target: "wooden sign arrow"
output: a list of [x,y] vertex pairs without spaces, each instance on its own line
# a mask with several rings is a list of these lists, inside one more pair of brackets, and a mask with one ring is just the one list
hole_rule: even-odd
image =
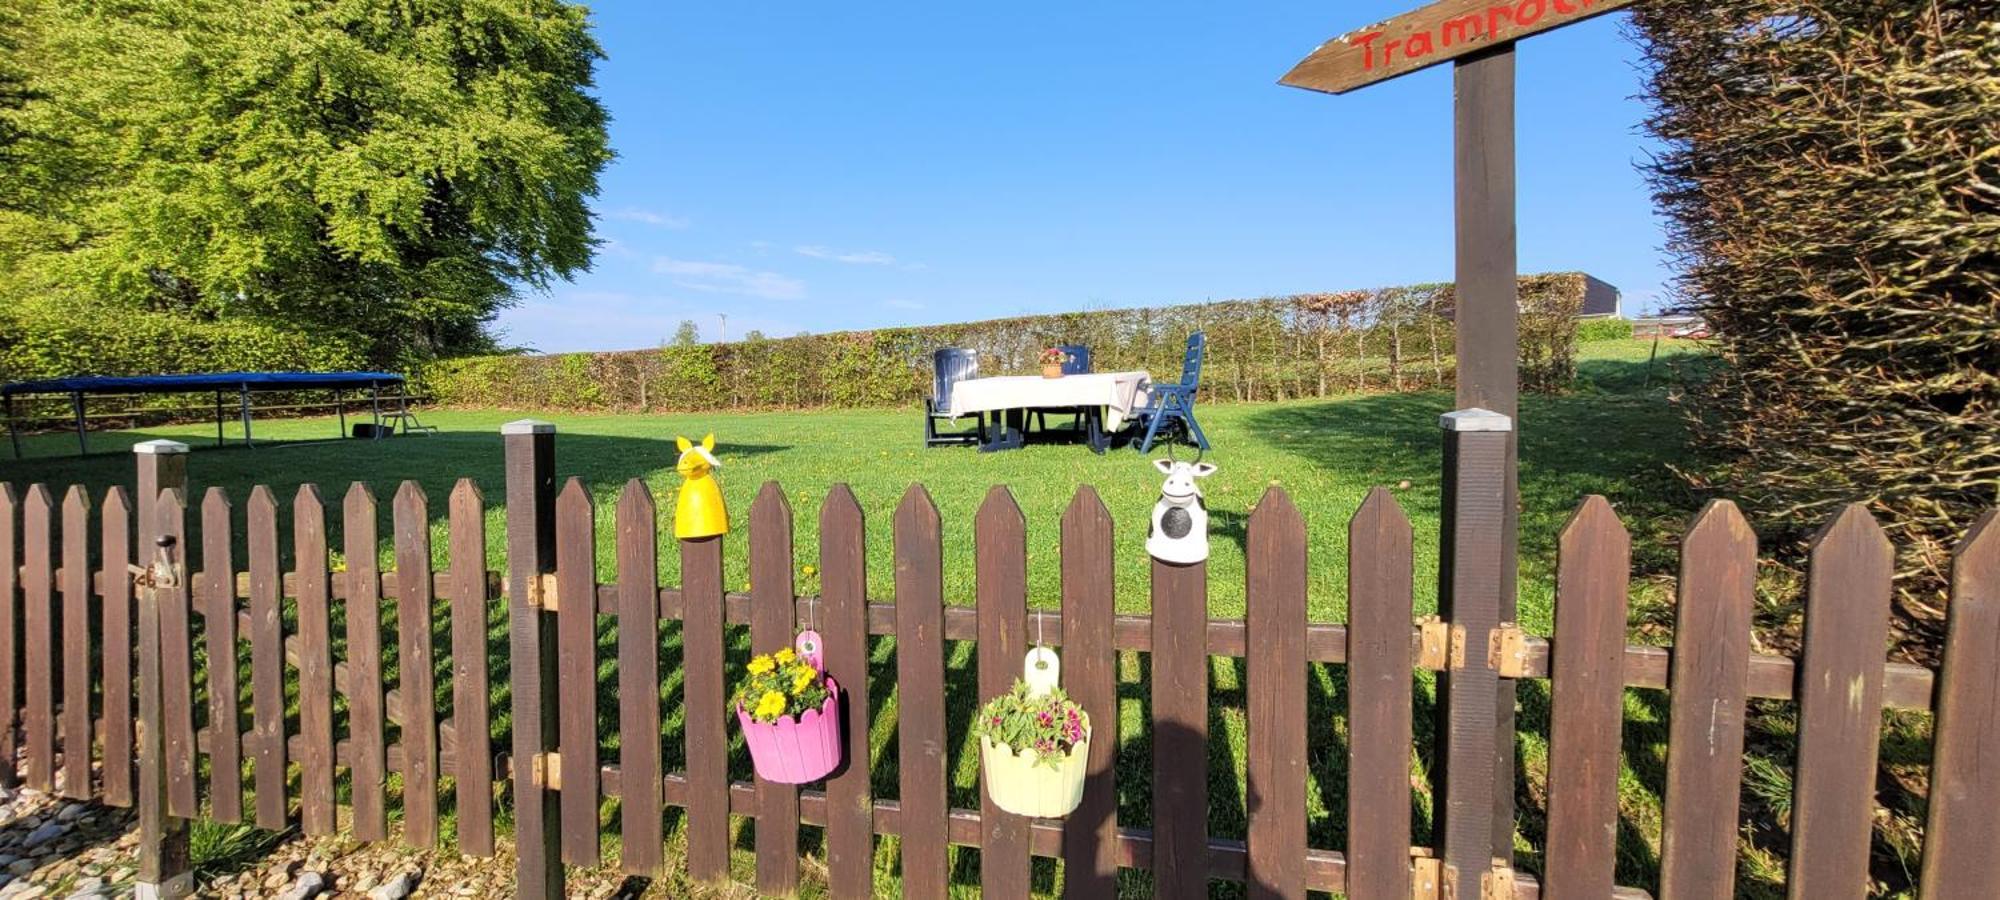
[[1587,19],[1630,5],[1637,0],[1442,0],[1377,24],[1351,31],[1324,43],[1282,77],[1280,84],[1337,94],[1423,69],[1473,52]]

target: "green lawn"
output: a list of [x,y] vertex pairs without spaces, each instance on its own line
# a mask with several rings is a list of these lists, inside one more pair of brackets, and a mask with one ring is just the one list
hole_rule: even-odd
[[[1053,607],[1059,595],[1059,517],[1080,484],[1095,486],[1118,524],[1120,607],[1143,612],[1146,602],[1145,527],[1160,479],[1148,462],[1129,450],[1097,457],[1076,446],[1038,446],[1001,454],[921,447],[919,416],[910,410],[613,415],[443,410],[423,414],[441,434],[381,441],[297,442],[337,433],[328,418],[259,422],[254,433],[266,446],[215,450],[213,425],[171,426],[91,435],[94,456],[78,459],[74,435],[48,434],[25,438],[29,458],[4,467],[7,482],[85,485],[94,495],[131,479],[130,444],[160,436],[193,443],[188,472],[195,497],[211,486],[224,488],[240,511],[253,484],[267,484],[287,506],[300,483],[316,483],[332,508],[357,479],[371,485],[382,506],[385,565],[388,504],[400,482],[415,479],[428,494],[441,562],[445,499],[458,478],[471,477],[490,501],[488,537],[496,568],[503,552],[501,423],[528,415],[557,423],[557,473],[581,478],[597,502],[601,576],[612,575],[613,504],[627,479],[640,478],[653,490],[661,511],[662,578],[677,582],[678,556],[670,545],[676,435],[718,435],[722,485],[736,525],[725,546],[730,588],[746,584],[749,502],[767,480],[783,485],[794,511],[802,593],[815,590],[803,567],[816,564],[818,510],[830,485],[849,483],[867,512],[871,596],[892,596],[891,515],[909,485],[924,484],[940,509],[945,527],[946,591],[952,602],[971,602],[973,516],[992,485],[1007,486],[1027,518],[1030,603]],[[1310,530],[1312,615],[1323,620],[1344,619],[1345,524],[1371,485],[1390,486],[1416,528],[1420,608],[1433,603],[1440,470],[1437,415],[1451,407],[1449,394],[1362,395],[1331,400],[1206,406],[1199,411],[1220,471],[1204,482],[1215,538],[1211,572],[1213,614],[1242,614],[1244,525],[1262,493],[1282,486],[1304,512]],[[1547,629],[1554,532],[1584,493],[1600,493],[1646,517],[1689,511],[1692,501],[1663,470],[1681,440],[1681,425],[1663,400],[1670,372],[1688,363],[1687,348],[1669,347],[1649,389],[1640,389],[1649,343],[1621,341],[1586,345],[1582,387],[1568,397],[1525,397],[1521,416],[1522,618],[1532,629]]]
[[[664,517],[672,513],[674,434],[718,433],[725,494],[738,524],[725,545],[730,588],[746,582],[748,503],[765,480],[781,482],[794,508],[802,594],[818,589],[803,567],[815,564],[818,505],[831,484],[849,483],[867,512],[870,592],[883,600],[894,595],[890,516],[909,484],[924,483],[944,515],[947,595],[955,604],[972,602],[973,515],[992,485],[1008,485],[1028,520],[1031,603],[1052,608],[1058,597],[1058,518],[1079,484],[1095,485],[1118,521],[1120,606],[1143,612],[1147,594],[1143,531],[1159,480],[1151,466],[1130,450],[1097,457],[1076,446],[1044,446],[1003,454],[920,447],[920,418],[910,410],[679,415],[532,415],[558,423],[557,471],[581,478],[599,502],[600,577],[610,577],[613,501],[627,479],[641,478],[654,490]],[[1322,622],[1345,619],[1345,523],[1371,485],[1389,485],[1416,527],[1419,611],[1434,607],[1439,473],[1437,414],[1451,408],[1448,393],[1355,396],[1324,401],[1206,406],[1200,410],[1220,471],[1206,482],[1216,541],[1210,571],[1213,615],[1243,614],[1243,526],[1257,499],[1273,485],[1287,490],[1305,513],[1310,531],[1310,614]],[[1531,631],[1548,632],[1555,533],[1584,493],[1607,494],[1633,525],[1636,563],[1642,574],[1668,571],[1672,537],[1698,502],[1666,470],[1685,444],[1681,424],[1666,400],[1669,386],[1706,361],[1690,348],[1668,345],[1648,377],[1646,341],[1587,344],[1579,388],[1565,397],[1525,397],[1522,408],[1522,620]],[[491,567],[500,566],[501,424],[524,412],[440,411],[424,415],[442,434],[377,442],[298,443],[194,453],[188,462],[193,488],[224,487],[240,508],[251,484],[268,483],[287,501],[299,482],[316,482],[332,504],[355,478],[371,484],[386,512],[398,481],[415,478],[429,495],[439,553],[446,496],[458,477],[471,477],[491,500]],[[1345,844],[1344,669],[1314,665],[1308,692],[1312,722],[1334,724],[1312,740],[1309,808],[1312,845],[1338,848]],[[1245,821],[1243,661],[1215,659],[1211,669],[1211,834],[1242,836]],[[1128,825],[1150,823],[1149,679],[1139,654],[1121,654],[1120,819]],[[94,493],[130,477],[129,453],[73,459],[74,436],[46,435],[28,441],[35,458],[7,466],[7,481],[86,484]],[[1653,766],[1626,772],[1620,882],[1650,887],[1658,837],[1658,778]],[[978,700],[970,644],[950,649],[954,806],[977,806],[976,752],[968,752],[965,723]],[[1528,682],[1523,687],[1523,864],[1533,871],[1541,829],[1533,788],[1546,758],[1546,683]],[[877,693],[874,778],[880,795],[896,795],[892,640],[880,639],[872,647]],[[665,747],[669,772],[682,765],[678,628],[663,628]],[[1627,762],[1652,760],[1664,736],[1658,707],[1634,702]],[[165,435],[202,445],[214,432],[199,425],[93,436],[93,446],[106,450]],[[326,419],[259,423],[261,437],[299,440],[333,433]],[[616,745],[610,651],[604,653],[601,710],[608,748]],[[969,894],[977,893],[976,851],[958,851],[955,880]],[[1418,765],[1428,756],[1429,682],[1420,677]],[[884,892],[894,893],[894,841],[885,839],[877,862]],[[677,582],[669,522],[663,522],[662,578]],[[1058,884],[1054,863],[1040,861],[1036,886],[1049,891]],[[1145,895],[1150,876],[1127,872],[1128,893]],[[448,707],[449,670],[439,661],[440,710]],[[1424,798],[1417,797],[1420,842],[1429,828]],[[688,886],[670,878],[665,895],[684,895]],[[504,645],[504,623],[496,618],[495,651]],[[498,687],[496,714],[505,717],[504,688]],[[738,775],[749,774],[738,745]]]

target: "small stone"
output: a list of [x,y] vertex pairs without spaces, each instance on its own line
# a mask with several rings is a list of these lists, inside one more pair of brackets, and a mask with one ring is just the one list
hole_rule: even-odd
[[8,872],[17,877],[25,877],[33,873],[36,867],[35,861],[28,859],[19,859],[9,864],[7,868]]
[[55,817],[58,822],[71,822],[88,812],[88,808],[82,804],[71,804],[61,808]]
[[52,822],[33,829],[23,841],[23,846],[29,848],[35,848],[61,837],[68,831],[62,824]]
[[325,878],[319,872],[308,871],[302,875],[288,888],[278,896],[278,900],[309,900],[323,891],[326,885]]
[[419,872],[409,871],[401,874],[368,892],[369,900],[403,900],[413,892],[420,878]]

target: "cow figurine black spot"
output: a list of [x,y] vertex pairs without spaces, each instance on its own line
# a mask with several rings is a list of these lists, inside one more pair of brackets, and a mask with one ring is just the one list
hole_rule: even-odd
[[1166,476],[1159,500],[1153,509],[1151,530],[1146,545],[1150,555],[1161,561],[1184,565],[1203,561],[1209,557],[1208,518],[1196,480],[1207,477],[1217,469],[1213,464],[1180,462],[1168,459],[1155,459],[1154,466]]

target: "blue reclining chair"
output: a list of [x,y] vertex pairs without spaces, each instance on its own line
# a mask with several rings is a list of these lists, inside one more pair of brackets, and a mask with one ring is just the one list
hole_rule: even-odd
[[978,356],[975,350],[949,347],[937,350],[933,355],[934,369],[933,396],[926,401],[925,418],[925,446],[952,445],[956,444],[971,445],[980,443],[986,430],[986,418],[983,412],[977,414],[978,428],[968,432],[941,432],[938,427],[939,421],[948,421],[952,389],[955,383],[978,377]]
[[1205,333],[1196,332],[1187,339],[1183,370],[1178,384],[1155,383],[1151,386],[1149,406],[1138,416],[1138,424],[1143,430],[1143,437],[1135,445],[1141,454],[1149,452],[1163,429],[1176,426],[1184,427],[1192,441],[1203,451],[1209,450],[1209,443],[1194,416],[1194,409],[1205,350]]

